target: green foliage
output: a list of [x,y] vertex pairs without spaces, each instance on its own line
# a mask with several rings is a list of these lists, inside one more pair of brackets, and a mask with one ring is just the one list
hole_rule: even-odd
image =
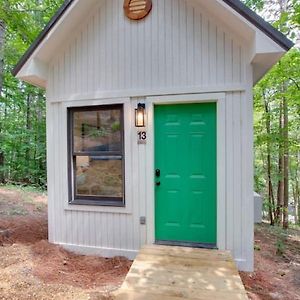
[[43,0],[44,1],[22,0],[0,0],[0,19],[5,25],[5,36],[3,52],[4,52],[4,64],[2,77],[3,79],[3,86],[0,95],[0,151],[4,157],[4,165],[0,167],[0,180],[3,179],[7,182],[16,182],[46,186],[46,159],[45,100],[44,91],[21,82],[13,77],[11,73],[12,69],[48,21],[55,11],[63,1]]
[[[289,161],[288,169],[289,177],[289,193],[290,191],[289,203],[299,203],[299,192],[300,188],[299,184],[300,166],[300,56],[300,49],[294,46],[280,61],[256,86],[254,90],[254,104],[255,152],[255,189],[265,197],[265,210],[269,212],[269,207],[275,212],[278,205],[277,201],[279,181],[283,181],[284,175],[279,169],[279,158],[287,141],[279,124],[279,120],[283,118],[283,100],[286,100],[288,104],[288,139]],[[248,2],[249,5],[253,4],[257,11],[265,11],[270,9],[274,9],[273,20],[273,25],[296,42],[296,35],[300,36],[300,5],[299,1],[289,0],[285,1],[286,6],[280,10],[279,2],[274,0],[265,0],[262,8],[260,0],[257,7],[252,1]],[[267,156],[270,152],[271,160],[271,175],[272,191],[274,198],[274,202],[270,201],[269,197],[268,184],[269,179],[267,175],[268,163]],[[278,252],[282,251],[281,239],[278,243]],[[268,132],[266,125],[269,120],[270,126],[270,131]],[[282,213],[285,210],[281,208]]]
[[277,238],[275,243],[276,251],[276,255],[281,256],[283,256],[286,248],[287,235],[286,231],[281,228],[282,227],[277,226],[276,225],[272,231],[272,233],[276,235]]
[[264,1],[262,0],[244,0],[241,2],[244,2],[247,6],[253,10],[260,11],[263,9],[264,5]]

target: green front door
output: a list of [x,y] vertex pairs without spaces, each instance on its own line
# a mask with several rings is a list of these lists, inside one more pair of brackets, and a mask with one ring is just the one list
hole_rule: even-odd
[[217,189],[216,178],[216,103],[205,103],[203,104],[161,105],[155,107],[155,179],[156,185],[155,198],[155,227],[156,241],[162,243],[184,244],[188,243],[216,245],[216,193]]

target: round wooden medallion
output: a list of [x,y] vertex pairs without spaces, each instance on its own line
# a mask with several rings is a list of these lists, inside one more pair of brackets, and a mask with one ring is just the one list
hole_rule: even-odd
[[124,10],[126,15],[129,19],[136,20],[142,19],[147,16],[150,12],[152,8],[152,0],[125,0],[124,3]]

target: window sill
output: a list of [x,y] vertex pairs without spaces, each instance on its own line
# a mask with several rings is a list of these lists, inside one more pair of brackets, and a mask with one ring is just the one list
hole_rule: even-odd
[[95,206],[112,207],[125,207],[125,205],[123,201],[113,200],[102,200],[84,199],[76,199],[71,202],[68,203],[71,205],[78,205],[91,206]]
[[78,200],[75,200],[75,201],[67,203],[64,207],[65,211],[76,211],[89,212],[110,213],[128,214],[132,214],[132,212],[131,208],[126,205],[125,207],[124,203],[122,203],[117,206],[116,204],[110,205],[106,204],[106,205],[98,201],[98,203],[94,204],[94,200],[92,205],[90,200],[88,203],[86,200],[82,201]]

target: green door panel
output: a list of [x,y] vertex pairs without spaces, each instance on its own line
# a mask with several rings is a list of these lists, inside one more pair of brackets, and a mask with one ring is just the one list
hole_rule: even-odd
[[156,182],[161,182],[155,189],[155,232],[157,241],[169,241],[193,243],[216,244],[216,193],[217,189],[216,168],[216,103],[205,103],[203,104],[161,105],[155,106],[155,168],[160,169],[161,175],[155,178]]

